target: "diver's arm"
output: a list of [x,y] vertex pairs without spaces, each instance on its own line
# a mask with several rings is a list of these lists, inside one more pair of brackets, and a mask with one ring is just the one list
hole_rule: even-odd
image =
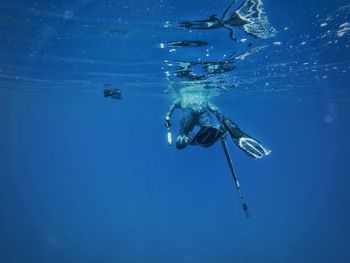
[[175,109],[180,107],[181,103],[181,99],[176,99],[170,106],[167,111],[165,119],[166,125],[168,128],[170,125],[170,118]]
[[214,113],[220,124],[222,122],[223,118],[223,116],[220,110],[214,105],[209,102],[208,104],[210,112]]

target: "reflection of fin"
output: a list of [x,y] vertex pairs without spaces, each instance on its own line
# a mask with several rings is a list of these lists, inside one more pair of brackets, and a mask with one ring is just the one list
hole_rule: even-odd
[[233,4],[237,1],[233,1],[227,9],[221,19],[226,27],[232,26],[233,27],[242,27],[246,33],[255,37],[264,39],[269,38],[275,36],[276,32],[277,32],[270,24],[265,13],[263,4],[262,0],[245,0],[238,8]]
[[225,134],[225,131],[222,130],[213,126],[207,125],[209,126],[203,126],[194,137],[191,142],[191,145],[198,145],[204,147],[209,147],[214,144],[217,140]]
[[245,33],[254,37],[265,39],[275,36],[277,32],[270,24],[264,10],[264,8],[262,0],[247,0],[241,1],[233,0],[224,12],[220,19],[215,15],[210,16],[208,19],[177,22],[174,23],[166,22],[165,27],[173,27],[189,29],[200,29],[205,30],[222,28],[223,27],[229,30],[230,34],[229,35],[230,39],[237,41],[235,36],[234,29],[238,27],[243,29]]
[[271,151],[263,146],[259,141],[253,138],[242,131],[240,129],[232,120],[227,117],[223,117],[223,126],[229,133],[231,137],[237,146],[248,155],[253,158],[255,159],[259,159],[269,154]]

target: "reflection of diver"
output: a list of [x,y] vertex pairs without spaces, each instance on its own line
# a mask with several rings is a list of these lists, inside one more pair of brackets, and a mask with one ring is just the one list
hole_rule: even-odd
[[228,59],[221,61],[193,61],[195,62],[187,61],[165,61],[166,65],[170,67],[176,67],[173,74],[174,76],[182,78],[186,80],[202,80],[211,76],[229,72],[235,69],[234,61],[235,63],[235,58],[232,58],[233,54]]
[[104,97],[111,97],[112,99],[116,99],[120,100],[122,99],[122,95],[121,90],[116,88],[112,89],[110,88],[109,84],[105,84],[104,87]]
[[[179,22],[174,24],[173,26],[182,28],[191,29],[210,29],[225,28],[229,30],[231,39],[236,40],[234,36],[234,32],[232,27],[241,27],[246,33],[255,37],[266,39],[275,35],[276,31],[273,27],[271,27],[263,9],[263,5],[262,0],[245,0],[241,5],[236,8],[234,6],[237,1],[238,0],[234,0],[225,11],[220,19],[215,15],[210,16],[208,19],[201,20],[185,21]],[[165,26],[172,26],[171,22]]]
[[[212,76],[233,71],[237,67],[233,64],[235,64],[236,60],[242,60],[254,53],[258,52],[268,46],[258,46],[260,47],[250,48],[239,54],[234,53],[230,55],[227,59],[219,61],[165,61],[166,65],[170,68],[174,68],[172,76],[179,77],[185,80],[203,80]],[[168,77],[171,76],[169,71]]]
[[[168,130],[168,144],[172,145],[172,138],[170,129],[171,125],[170,117],[176,108],[180,108],[182,111],[182,117],[180,123],[180,129],[176,141],[176,146],[178,149],[182,149],[189,145],[197,145],[205,147],[209,147],[220,139],[236,185],[242,199],[243,201],[243,197],[239,183],[233,167],[232,161],[227,147],[226,138],[226,134],[228,133],[238,147],[248,155],[255,159],[259,159],[269,154],[271,151],[266,148],[257,140],[248,135],[244,132],[229,118],[223,115],[218,108],[208,101],[203,96],[189,95],[176,100],[172,104],[169,108],[165,118],[165,124]],[[200,130],[196,134],[192,133],[195,126],[200,126]],[[212,118],[213,113],[216,117],[219,123],[217,126]],[[243,208],[247,215],[248,211],[247,205],[243,202]]]

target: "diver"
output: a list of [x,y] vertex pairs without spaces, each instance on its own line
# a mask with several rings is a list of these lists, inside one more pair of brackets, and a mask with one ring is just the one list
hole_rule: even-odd
[[[165,124],[168,130],[168,144],[172,146],[172,137],[170,129],[171,125],[170,118],[175,109],[178,108],[182,110],[182,117],[180,123],[180,130],[176,140],[176,147],[179,149],[183,149],[188,145],[198,145],[204,147],[209,147],[220,139],[234,181],[242,202],[243,211],[248,219],[249,216],[248,207],[244,199],[238,179],[233,166],[232,159],[229,152],[226,140],[226,133],[230,134],[231,137],[236,145],[249,156],[255,159],[259,159],[269,154],[271,151],[263,146],[260,142],[245,133],[229,118],[223,115],[219,109],[207,100],[204,96],[191,94],[175,100],[168,109],[165,119]],[[195,126],[200,126],[200,129],[195,135],[193,131]],[[213,114],[217,117],[218,125],[212,119]]]
[[234,35],[234,28],[240,27],[245,32],[251,36],[264,39],[269,38],[275,35],[276,31],[269,23],[265,13],[263,9],[263,4],[261,0],[246,0],[242,2],[242,4],[235,8],[237,0],[233,0],[220,18],[215,15],[211,15],[208,19],[178,22],[173,24],[169,22],[167,22],[166,26],[173,26],[181,28],[190,29],[202,29],[206,30],[212,29],[225,28],[230,31],[230,35],[229,35],[232,40],[237,41],[236,37]]
[[[221,137],[228,133],[236,145],[249,156],[255,159],[258,159],[269,154],[271,151],[264,147],[260,142],[241,130],[229,117],[223,115],[220,110],[203,96],[197,95],[185,95],[173,102],[166,113],[165,124],[170,133],[171,121],[171,116],[175,109],[179,108],[182,112],[182,117],[180,121],[180,126],[179,133],[176,140],[176,145],[177,149],[183,149],[189,145],[198,145],[208,147],[214,143]],[[200,126],[200,131],[196,134],[194,134],[193,130],[195,126]],[[215,115],[217,122],[215,123],[211,115]]]

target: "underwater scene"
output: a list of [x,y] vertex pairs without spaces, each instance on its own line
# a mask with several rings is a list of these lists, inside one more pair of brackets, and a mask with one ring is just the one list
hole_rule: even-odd
[[234,263],[307,263],[350,262],[350,0],[216,0],[12,0],[1,0],[0,8],[0,263],[164,263]]

